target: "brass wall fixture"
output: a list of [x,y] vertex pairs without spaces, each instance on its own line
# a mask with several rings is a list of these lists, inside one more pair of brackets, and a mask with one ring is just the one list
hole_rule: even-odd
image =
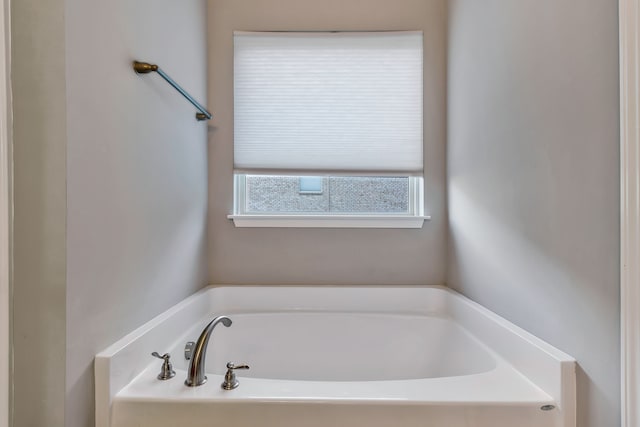
[[156,72],[191,103],[195,107],[200,111],[194,115],[198,121],[208,120],[212,118],[211,112],[209,112],[169,76],[157,65],[138,61],[133,61],[133,69],[138,74],[147,74],[152,72]]

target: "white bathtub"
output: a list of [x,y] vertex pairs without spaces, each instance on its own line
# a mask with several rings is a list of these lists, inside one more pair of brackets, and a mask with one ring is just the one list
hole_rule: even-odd
[[[451,290],[440,287],[210,287],[183,301],[96,356],[96,427],[173,427],[177,426],[288,427],[391,427],[575,427],[575,360]],[[186,341],[195,341],[203,328],[214,316],[225,314],[233,320],[232,327],[217,326],[210,341],[206,360],[207,384],[193,388],[184,386],[188,361],[182,356]],[[250,365],[250,371],[237,371],[240,387],[227,392],[220,387],[228,361]],[[177,375],[169,381],[156,380],[161,361],[150,357],[151,351],[170,352]]]

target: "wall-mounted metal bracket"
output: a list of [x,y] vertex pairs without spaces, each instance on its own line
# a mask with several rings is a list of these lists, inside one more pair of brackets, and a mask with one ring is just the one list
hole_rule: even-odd
[[133,61],[133,69],[138,74],[147,74],[152,72],[156,72],[182,95],[193,105],[200,111],[194,115],[198,121],[208,120],[212,118],[211,114],[179,85],[157,65],[138,61]]

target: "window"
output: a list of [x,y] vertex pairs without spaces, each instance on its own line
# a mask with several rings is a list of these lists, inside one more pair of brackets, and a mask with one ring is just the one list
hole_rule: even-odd
[[420,227],[423,219],[422,184],[423,164],[422,139],[422,32],[335,32],[329,33],[235,32],[234,37],[234,142],[235,204],[233,218],[238,226]]

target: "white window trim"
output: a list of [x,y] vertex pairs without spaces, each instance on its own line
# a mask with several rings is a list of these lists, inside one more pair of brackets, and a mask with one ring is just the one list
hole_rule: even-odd
[[240,227],[259,228],[257,227],[275,228],[352,228],[422,228],[424,220],[429,220],[431,216],[387,215],[251,215],[246,214],[242,215],[228,215],[229,219],[233,220],[235,226]]
[[228,219],[233,220],[235,227],[245,228],[396,228],[401,229],[414,228],[422,228],[424,221],[432,219],[430,215],[424,215],[424,192],[422,181],[410,180],[410,193],[413,197],[410,201],[410,211],[416,214],[328,214],[323,213],[317,214],[313,213],[287,214],[283,213],[273,214],[253,214],[245,213],[245,179],[243,174],[236,174],[234,178],[234,213],[227,216]]

